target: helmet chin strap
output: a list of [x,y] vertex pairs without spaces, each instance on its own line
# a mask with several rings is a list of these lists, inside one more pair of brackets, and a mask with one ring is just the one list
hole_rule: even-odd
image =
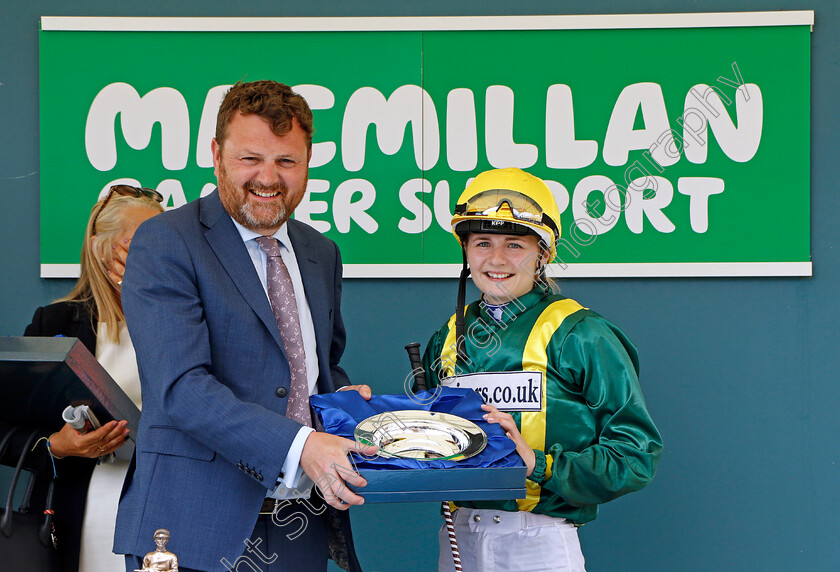
[[466,357],[464,329],[465,300],[466,280],[470,274],[470,270],[467,263],[466,252],[465,248],[462,248],[462,257],[463,263],[460,275],[455,321],[456,337],[456,365],[454,373],[457,375],[457,364],[462,361],[467,361]]
[[547,290],[547,284],[546,277],[549,260],[548,259],[550,255],[548,250],[547,250],[542,242],[540,245],[540,257],[537,262],[537,265],[534,272],[534,278],[536,282],[543,285],[543,288]]

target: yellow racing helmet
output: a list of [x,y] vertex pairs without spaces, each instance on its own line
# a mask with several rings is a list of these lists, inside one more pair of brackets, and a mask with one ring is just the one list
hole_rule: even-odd
[[451,225],[456,238],[463,246],[463,237],[472,232],[503,234],[535,234],[541,239],[552,261],[556,254],[556,245],[561,233],[559,209],[549,188],[541,179],[517,168],[505,168],[486,171],[475,177],[458,199]]

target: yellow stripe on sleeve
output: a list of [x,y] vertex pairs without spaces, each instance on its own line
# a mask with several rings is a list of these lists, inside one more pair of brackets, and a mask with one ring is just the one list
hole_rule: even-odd
[[455,375],[456,354],[457,350],[456,339],[456,331],[455,324],[456,314],[453,314],[447,325],[448,332],[442,348],[440,357],[441,361],[440,370],[442,373],[443,377],[449,377]]
[[[524,371],[538,371],[542,373],[542,407],[540,412],[522,412],[520,419],[520,431],[524,439],[532,449],[545,451],[547,401],[547,345],[553,335],[567,317],[584,308],[572,299],[565,299],[550,304],[540,315],[531,331],[523,352],[522,366]],[[519,511],[532,511],[540,499],[541,487],[529,479],[526,483],[526,498],[517,500]],[[550,475],[550,465],[546,465],[546,476]]]
[[[441,361],[440,370],[443,377],[455,376],[455,370],[457,347],[455,341],[456,336],[455,321],[457,313],[454,313],[447,324],[448,332],[442,348],[440,357]],[[453,512],[459,507],[449,500],[450,510]]]

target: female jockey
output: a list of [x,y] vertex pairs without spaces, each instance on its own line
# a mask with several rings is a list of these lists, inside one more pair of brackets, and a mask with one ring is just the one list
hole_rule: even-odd
[[[585,570],[576,528],[596,517],[598,505],[643,487],[652,481],[662,447],[661,438],[647,411],[638,379],[638,359],[636,349],[620,329],[603,317],[558,293],[546,273],[546,265],[554,259],[561,232],[558,206],[544,181],[517,168],[489,170],[477,176],[461,195],[452,220],[453,233],[463,249],[464,262],[456,314],[430,338],[423,361],[430,385],[458,382],[461,387],[471,387],[483,395],[486,421],[500,424],[513,441],[527,468],[527,497],[519,500],[455,503],[454,525],[464,571],[486,571]],[[441,528],[439,570],[454,570],[446,529]],[[470,272],[482,298],[464,307],[465,278]]]

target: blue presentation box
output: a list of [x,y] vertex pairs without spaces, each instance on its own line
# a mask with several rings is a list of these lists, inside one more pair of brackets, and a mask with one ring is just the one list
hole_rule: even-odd
[[526,466],[522,465],[512,467],[478,468],[410,469],[360,469],[359,473],[368,481],[367,487],[348,487],[364,498],[367,503],[438,501],[468,501],[521,499],[526,497]]
[[358,393],[350,391],[311,396],[309,401],[316,413],[316,425],[323,430],[353,440],[356,426],[371,415],[407,409],[422,410],[458,415],[475,423],[484,431],[488,439],[486,448],[475,456],[458,462],[450,460],[425,462],[392,458],[365,458],[355,454],[350,455],[358,472],[368,481],[365,487],[349,487],[368,502],[472,501],[521,499],[526,497],[526,468],[513,445],[500,426],[486,423],[483,419],[482,398],[470,388],[441,388],[438,392],[417,394],[424,401],[414,400],[405,395],[375,395],[368,401],[361,398]]

